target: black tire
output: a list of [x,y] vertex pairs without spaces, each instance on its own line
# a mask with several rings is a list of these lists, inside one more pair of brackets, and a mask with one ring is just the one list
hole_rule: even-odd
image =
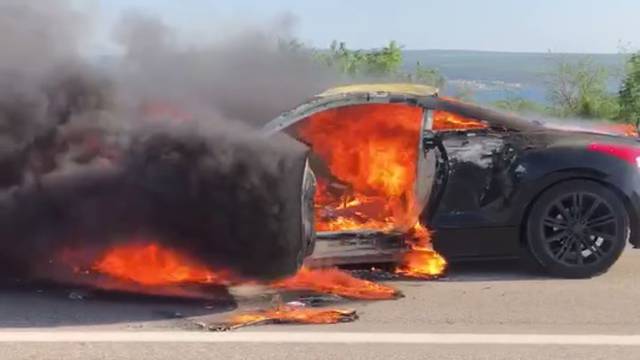
[[571,180],[555,185],[543,193],[532,206],[526,225],[527,242],[529,250],[540,265],[551,275],[568,278],[588,278],[606,272],[620,256],[625,247],[630,232],[629,217],[623,202],[612,190],[597,182],[585,180]]

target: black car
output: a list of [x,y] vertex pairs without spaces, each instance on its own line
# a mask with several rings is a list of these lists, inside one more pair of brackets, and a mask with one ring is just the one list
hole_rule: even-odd
[[[619,257],[628,242],[638,248],[640,241],[637,219],[640,212],[640,145],[635,138],[606,133],[600,130],[562,130],[544,123],[438,96],[436,89],[424,86],[407,84],[370,84],[346,86],[329,90],[268,123],[264,129],[267,134],[286,132],[312,147],[311,165],[318,178],[318,191],[325,192],[316,196],[316,250],[309,262],[337,264],[394,261],[404,249],[403,236],[411,226],[411,216],[433,231],[433,248],[451,260],[519,257],[525,247],[551,275],[574,278],[589,277],[605,272]],[[384,167],[412,165],[412,182],[405,182],[406,191],[384,199],[391,199],[400,205],[391,210],[378,201],[380,191],[398,172],[388,172],[373,180],[368,173],[364,186],[358,186],[358,171],[371,171],[363,162],[379,161],[375,154],[390,161],[379,163]],[[414,159],[396,156],[403,146]],[[396,142],[384,142],[385,138],[402,140],[400,148]],[[352,165],[339,164],[340,160],[349,158]],[[402,139],[403,133],[417,134]]]

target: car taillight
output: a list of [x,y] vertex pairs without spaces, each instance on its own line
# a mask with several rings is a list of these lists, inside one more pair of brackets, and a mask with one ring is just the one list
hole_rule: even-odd
[[628,145],[595,143],[593,143],[588,146],[588,150],[604,153],[621,159],[631,164],[640,168],[640,148]]

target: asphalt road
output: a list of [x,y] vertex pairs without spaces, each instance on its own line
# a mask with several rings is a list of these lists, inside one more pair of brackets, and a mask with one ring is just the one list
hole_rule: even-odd
[[334,306],[356,308],[361,318],[353,323],[322,326],[295,326],[275,325],[247,328],[228,333],[212,333],[201,330],[198,323],[219,322],[233,312],[267,305],[271,297],[250,295],[237,303],[224,296],[215,301],[192,301],[137,297],[90,292],[83,289],[57,288],[9,283],[0,289],[0,359],[83,359],[98,358],[121,359],[191,359],[214,358],[237,359],[257,358],[266,359],[298,358],[403,359],[640,359],[640,335],[640,320],[640,250],[627,250],[611,271],[591,280],[566,280],[550,279],[510,262],[453,265],[448,278],[431,282],[398,281],[388,283],[404,291],[406,297],[395,301],[341,303]]

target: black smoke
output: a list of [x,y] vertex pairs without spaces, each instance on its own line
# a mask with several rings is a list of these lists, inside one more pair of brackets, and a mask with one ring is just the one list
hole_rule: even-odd
[[58,261],[58,253],[68,250],[101,249],[136,238],[147,238],[184,251],[215,267],[230,268],[242,275],[257,278],[272,278],[294,273],[305,250],[300,233],[300,187],[307,148],[286,137],[262,138],[256,127],[324,87],[332,77],[316,67],[306,53],[282,48],[282,39],[274,29],[245,31],[217,45],[193,47],[178,43],[171,27],[139,12],[126,15],[114,33],[124,52],[107,66],[88,61],[83,53],[90,20],[63,1],[7,0],[0,1],[0,137],[0,255],[4,263],[26,275],[45,264]]

